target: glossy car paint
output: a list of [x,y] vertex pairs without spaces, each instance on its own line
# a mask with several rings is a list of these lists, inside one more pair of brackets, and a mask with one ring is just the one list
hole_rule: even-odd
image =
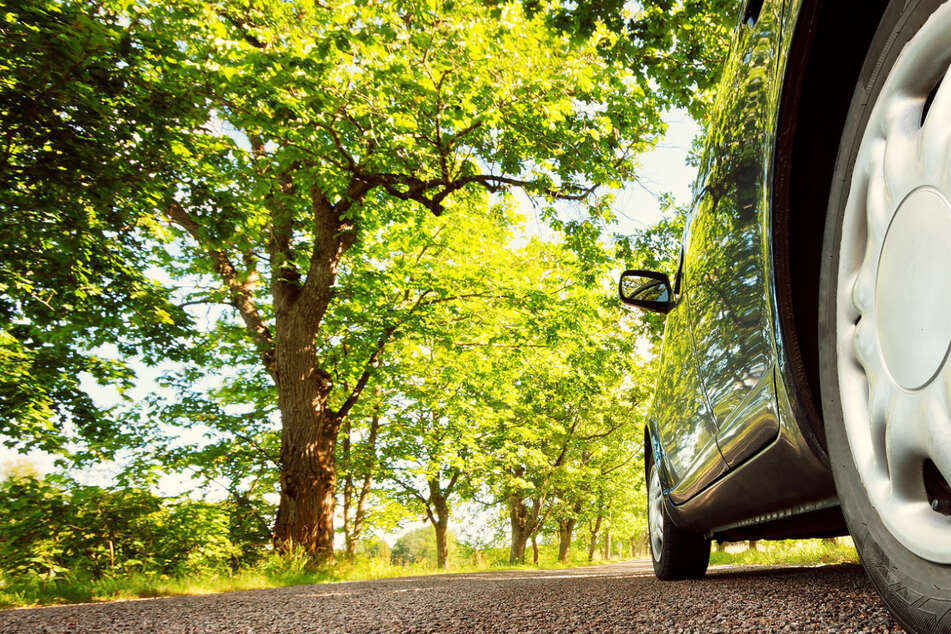
[[773,409],[756,406],[754,402],[775,401],[772,379],[773,356],[767,305],[767,279],[762,257],[766,234],[763,223],[769,203],[765,184],[773,134],[770,108],[782,38],[783,0],[767,0],[762,6],[757,20],[744,22],[737,28],[709,128],[712,133],[700,163],[689,240],[686,246],[685,286],[688,290],[687,302],[701,378],[718,428],[718,445],[725,461],[732,466],[740,463],[776,437],[779,425]]
[[[775,287],[772,232],[773,168],[782,90],[803,1],[766,0],[756,23],[743,23],[737,29],[695,191],[695,202],[683,237],[686,251],[683,285],[678,305],[668,317],[661,363],[661,378],[648,428],[673,522],[681,526],[712,534],[737,523],[759,518],[764,522],[835,505],[834,487],[824,454],[804,423],[795,374],[783,343]],[[831,520],[830,531],[842,528],[838,522]]]
[[685,299],[686,289],[682,287],[680,301],[667,315],[664,343],[661,358],[661,376],[654,399],[655,407],[651,417],[652,435],[662,449],[662,472],[661,479],[670,498],[675,503],[681,503],[693,497],[726,471],[727,466],[721,455],[716,441],[717,429],[713,417],[703,393],[696,361]]

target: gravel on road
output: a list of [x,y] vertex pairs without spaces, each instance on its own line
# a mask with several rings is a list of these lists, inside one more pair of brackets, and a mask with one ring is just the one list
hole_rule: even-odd
[[301,586],[217,594],[0,611],[0,632],[134,632],[138,633],[257,632],[699,632],[882,632],[901,631],[877,596],[862,567],[855,565],[808,567],[713,567],[704,580],[661,583],[654,579],[649,560],[563,570],[487,572]]

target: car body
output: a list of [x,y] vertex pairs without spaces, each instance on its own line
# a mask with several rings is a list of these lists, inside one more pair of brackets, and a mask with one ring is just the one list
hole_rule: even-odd
[[[888,97],[890,73],[908,76],[911,53],[901,57],[915,42],[951,45],[951,30],[933,35],[951,9],[936,1],[751,0],[738,4],[739,22],[711,117],[683,238],[679,270],[665,292],[657,292],[658,273],[632,270],[622,275],[621,298],[629,304],[667,314],[657,387],[645,434],[649,489],[654,468],[657,473],[659,508],[678,531],[710,541],[843,536],[859,523],[843,474],[852,445],[826,441],[830,418],[837,420],[852,392],[835,360],[843,351],[832,329],[845,301],[836,293],[840,244],[859,241],[856,251],[873,248],[871,233],[850,239],[845,195],[856,189],[853,167],[872,129],[877,101]],[[915,611],[902,607],[901,589],[920,581],[941,587],[949,571],[944,553],[911,552],[929,565],[934,579],[903,578],[895,592],[889,539],[880,539],[885,564],[872,576],[892,610],[906,627],[927,632],[947,627],[951,605],[942,594],[919,603],[945,607]],[[932,218],[947,204],[947,184],[928,186],[937,204],[895,202],[889,213]],[[940,92],[942,69],[914,102],[924,130],[930,104],[948,101]],[[936,510],[947,502],[931,489],[948,484],[939,473],[926,483],[928,501]],[[707,563],[674,573],[660,569],[655,556],[655,570],[672,578],[702,575]],[[862,542],[858,549],[866,563],[880,552]],[[940,447],[929,460],[941,467],[947,450]],[[932,448],[942,443],[943,426],[929,436]],[[931,518],[940,531],[949,512]],[[875,256],[873,266],[885,271],[884,256]],[[871,490],[859,464],[859,483]],[[946,63],[920,56],[919,64]],[[944,130],[944,121],[929,121],[932,128]],[[946,266],[943,255],[935,255],[936,266]]]
[[814,397],[796,375],[808,371],[801,359],[792,354],[789,327],[784,321],[777,259],[791,251],[796,265],[796,244],[787,249],[776,243],[782,228],[775,226],[781,186],[776,180],[789,144],[783,138],[783,90],[797,82],[803,60],[794,59],[793,41],[822,16],[808,16],[822,7],[786,0],[748,3],[736,32],[713,113],[683,237],[679,292],[666,320],[659,381],[645,441],[657,462],[672,521],[721,540],[838,535],[846,533],[822,440],[808,413]]

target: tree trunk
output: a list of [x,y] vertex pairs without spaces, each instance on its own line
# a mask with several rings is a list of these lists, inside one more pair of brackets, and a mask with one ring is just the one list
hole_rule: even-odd
[[437,569],[449,570],[448,549],[448,543],[447,536],[448,530],[449,512],[447,500],[445,496],[431,494],[431,498],[436,514],[433,524],[436,536],[437,556]]
[[533,554],[533,564],[538,565],[539,561],[539,550],[537,542],[537,534],[533,534],[531,538]]
[[611,558],[611,534],[610,529],[606,528],[603,533],[602,546],[602,556],[605,561],[609,561]]
[[575,518],[565,518],[560,521],[559,526],[559,562],[563,563],[567,563],[568,559],[568,554],[572,539],[572,535],[575,522]]
[[[348,421],[344,438],[344,455],[349,467],[344,483],[343,502],[344,507],[342,516],[346,550],[345,557],[352,562],[355,558],[356,547],[360,540],[366,516],[366,503],[373,481],[373,474],[376,463],[375,447],[380,425],[380,407],[377,406],[372,417],[368,438],[365,444],[366,450],[370,455],[363,478],[363,482],[357,495],[354,509],[354,496],[355,490],[351,457],[351,434],[350,424]],[[379,388],[376,395],[379,399]]]
[[[348,397],[338,411],[330,409],[329,400],[333,386],[331,375],[322,368],[315,344],[325,314],[331,302],[340,259],[355,242],[357,228],[350,209],[361,202],[373,186],[353,181],[343,196],[334,204],[315,183],[310,186],[313,243],[305,275],[297,267],[303,253],[294,251],[294,213],[284,206],[284,196],[267,197],[266,203],[271,219],[267,246],[271,269],[270,287],[273,299],[274,320],[272,331],[254,301],[261,277],[257,269],[258,255],[249,249],[241,250],[244,271],[235,267],[228,251],[221,250],[217,240],[211,240],[196,219],[176,201],[165,210],[166,216],[190,235],[206,253],[227,289],[228,302],[238,311],[268,373],[277,388],[277,403],[281,414],[280,499],[272,540],[278,553],[301,549],[320,565],[334,562],[334,515],[336,484],[335,446],[340,424],[366,387],[371,371],[397,326],[385,329]],[[295,192],[295,178],[290,167],[277,175],[276,188],[286,195]],[[250,140],[255,157],[267,156],[266,141],[252,134]]]
[[530,536],[531,530],[529,518],[529,509],[520,496],[512,495],[509,500],[511,531],[510,562],[512,564],[525,562],[525,553],[527,542]]
[[[355,552],[358,539],[359,528],[355,526],[351,517],[352,513],[354,487],[352,466],[345,475],[343,490],[343,511],[342,516],[345,541],[345,558],[351,562],[355,560]],[[351,466],[351,426],[348,420],[345,427],[346,431],[343,440],[343,456],[346,463]]]
[[440,522],[433,525],[436,535],[437,557],[437,568],[443,570],[449,570],[447,528],[446,523]]
[[352,489],[352,479],[348,474],[343,485],[345,490],[343,503],[344,507],[342,516],[343,522],[343,528],[345,543],[345,559],[349,561],[354,562],[357,539],[355,535],[350,517],[350,492]]
[[589,532],[590,536],[588,552],[588,560],[589,562],[593,561],[594,553],[596,549],[598,540],[597,539],[603,518],[603,516],[599,514],[593,527],[589,526]]
[[308,313],[299,305],[288,311],[277,310],[276,362],[278,403],[282,421],[281,452],[281,493],[274,533],[274,546],[280,553],[302,548],[318,565],[333,564],[334,516],[336,482],[335,445],[341,419],[329,408],[328,400],[332,385],[330,376],[319,368],[314,341],[317,333],[313,324],[308,322]]

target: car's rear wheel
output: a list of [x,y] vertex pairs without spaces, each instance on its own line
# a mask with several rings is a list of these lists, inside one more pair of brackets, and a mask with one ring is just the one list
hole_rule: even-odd
[[829,452],[842,508],[864,565],[889,607],[906,628],[916,631],[951,631],[951,427],[951,241],[951,80],[943,81],[951,64],[951,4],[941,0],[891,1],[868,54],[850,110],[840,148],[831,196],[824,248],[820,319],[823,410]]
[[647,475],[648,491],[648,521],[651,553],[655,574],[659,580],[669,581],[700,578],[704,576],[709,562],[710,550],[710,540],[705,539],[703,535],[680,529],[671,522],[667,513],[661,483],[651,454],[648,461]]

